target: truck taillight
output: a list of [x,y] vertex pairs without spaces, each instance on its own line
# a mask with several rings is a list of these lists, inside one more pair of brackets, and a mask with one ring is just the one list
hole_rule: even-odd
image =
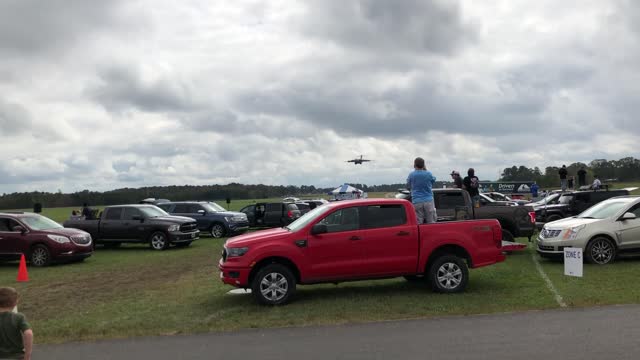
[[291,210],[290,209],[287,213],[288,218],[291,218],[289,219],[293,218],[293,214]]
[[529,212],[530,219],[532,224],[535,224],[536,222],[536,213],[534,211],[530,211],[532,212]]

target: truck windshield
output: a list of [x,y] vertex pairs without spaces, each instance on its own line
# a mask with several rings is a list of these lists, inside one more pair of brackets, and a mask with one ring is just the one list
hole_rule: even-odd
[[588,209],[576,217],[580,218],[584,218],[603,219],[611,217],[618,213],[623,207],[627,205],[636,199],[620,199],[613,201],[608,201],[602,202]]
[[227,210],[221,206],[216,203],[205,203],[201,205],[210,212],[226,212]]
[[147,217],[151,218],[156,217],[166,216],[170,215],[163,210],[157,207],[153,206],[154,207],[148,206],[150,207],[143,207],[139,208],[142,213]]
[[56,222],[48,218],[38,215],[33,216],[21,217],[22,221],[33,230],[46,230],[59,229],[64,227]]
[[285,228],[293,232],[295,232],[303,228],[308,224],[312,222],[316,219],[321,216],[325,213],[330,209],[328,206],[320,206],[308,212],[295,221],[290,224]]

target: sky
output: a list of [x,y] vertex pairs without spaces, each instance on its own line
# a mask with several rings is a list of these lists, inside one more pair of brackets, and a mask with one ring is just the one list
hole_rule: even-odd
[[[554,166],[602,158],[640,157],[640,127],[636,118],[640,111],[640,2],[629,0],[535,0],[399,0],[220,1],[206,0],[110,0],[4,0],[0,2],[0,193],[31,191],[101,191],[125,187],[243,183],[248,184],[337,186],[343,183],[387,184],[404,182],[416,156],[421,156],[438,180],[448,180],[450,171],[474,167],[481,180],[497,179],[502,169],[513,165]],[[375,161],[358,166],[345,162],[362,154]]]

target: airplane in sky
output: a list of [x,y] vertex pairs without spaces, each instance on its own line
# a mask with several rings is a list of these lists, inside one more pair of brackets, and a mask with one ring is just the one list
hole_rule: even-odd
[[352,160],[348,160],[345,162],[351,162],[355,164],[353,165],[363,164],[364,162],[368,162],[373,160],[363,159],[363,155],[361,155],[360,158],[350,159]]

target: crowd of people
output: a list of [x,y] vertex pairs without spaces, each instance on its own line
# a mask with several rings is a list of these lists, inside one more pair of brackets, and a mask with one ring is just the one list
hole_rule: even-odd
[[[575,176],[570,176],[566,167],[566,165],[562,165],[558,172],[560,180],[561,189],[563,192],[569,190],[574,190]],[[587,185],[586,178],[587,172],[583,166],[577,171],[578,181],[578,189],[582,188]],[[601,188],[602,184],[598,176],[599,175],[594,175],[594,180],[589,188],[594,190],[598,190]]]

